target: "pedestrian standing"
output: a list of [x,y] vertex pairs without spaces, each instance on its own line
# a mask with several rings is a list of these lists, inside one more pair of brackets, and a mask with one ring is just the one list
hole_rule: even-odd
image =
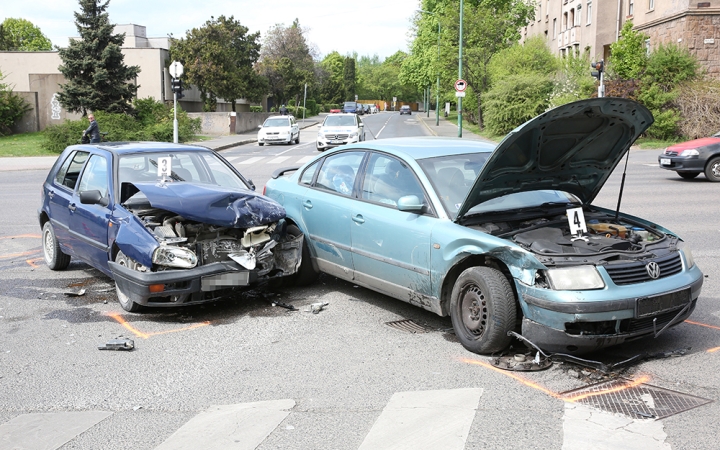
[[283,115],[283,116],[288,114],[288,111],[284,104],[282,106],[281,104],[280,111],[279,109],[281,115]]
[[89,127],[84,131],[82,137],[84,138],[89,135],[90,138],[89,143],[98,143],[101,141],[99,127],[95,119],[94,114],[90,113],[88,116],[90,123]]

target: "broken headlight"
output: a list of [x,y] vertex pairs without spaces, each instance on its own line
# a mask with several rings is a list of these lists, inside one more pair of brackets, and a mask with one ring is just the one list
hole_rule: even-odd
[[685,261],[686,265],[686,269],[690,269],[691,268],[695,265],[694,258],[692,252],[689,248],[685,247],[683,247],[681,251],[681,252],[684,256]]
[[595,266],[582,266],[562,268],[555,268],[546,270],[546,276],[552,289],[557,290],[577,290],[600,289],[606,286]]
[[161,245],[154,251],[152,259],[153,263],[156,264],[171,267],[188,269],[193,268],[197,265],[197,257],[194,252],[184,248],[172,246]]

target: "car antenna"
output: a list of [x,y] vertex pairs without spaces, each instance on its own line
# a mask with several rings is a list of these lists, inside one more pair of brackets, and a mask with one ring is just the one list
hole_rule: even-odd
[[618,201],[615,216],[615,222],[617,222],[618,221],[619,213],[622,197],[626,175],[628,162],[629,158],[630,149],[629,147],[626,155],[626,159],[625,166],[623,171],[621,183],[620,190],[618,197]]

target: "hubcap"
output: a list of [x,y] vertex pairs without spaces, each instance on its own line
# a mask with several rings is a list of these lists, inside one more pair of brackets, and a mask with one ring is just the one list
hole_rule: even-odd
[[720,162],[718,162],[713,165],[711,170],[715,178],[720,178]]
[[44,247],[46,259],[48,262],[53,260],[54,255],[54,242],[51,233],[46,229],[44,236]]
[[476,286],[470,286],[465,292],[462,299],[462,318],[465,328],[472,334],[476,336],[481,336],[484,332],[486,327],[488,315],[487,301],[481,290]]

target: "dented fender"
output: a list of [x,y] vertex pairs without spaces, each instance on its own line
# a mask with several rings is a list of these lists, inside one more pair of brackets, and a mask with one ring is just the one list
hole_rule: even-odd
[[153,265],[152,260],[152,256],[155,250],[159,245],[158,241],[151,235],[137,217],[132,214],[120,220],[116,237],[115,238],[115,243],[120,250],[128,257],[149,268]]

